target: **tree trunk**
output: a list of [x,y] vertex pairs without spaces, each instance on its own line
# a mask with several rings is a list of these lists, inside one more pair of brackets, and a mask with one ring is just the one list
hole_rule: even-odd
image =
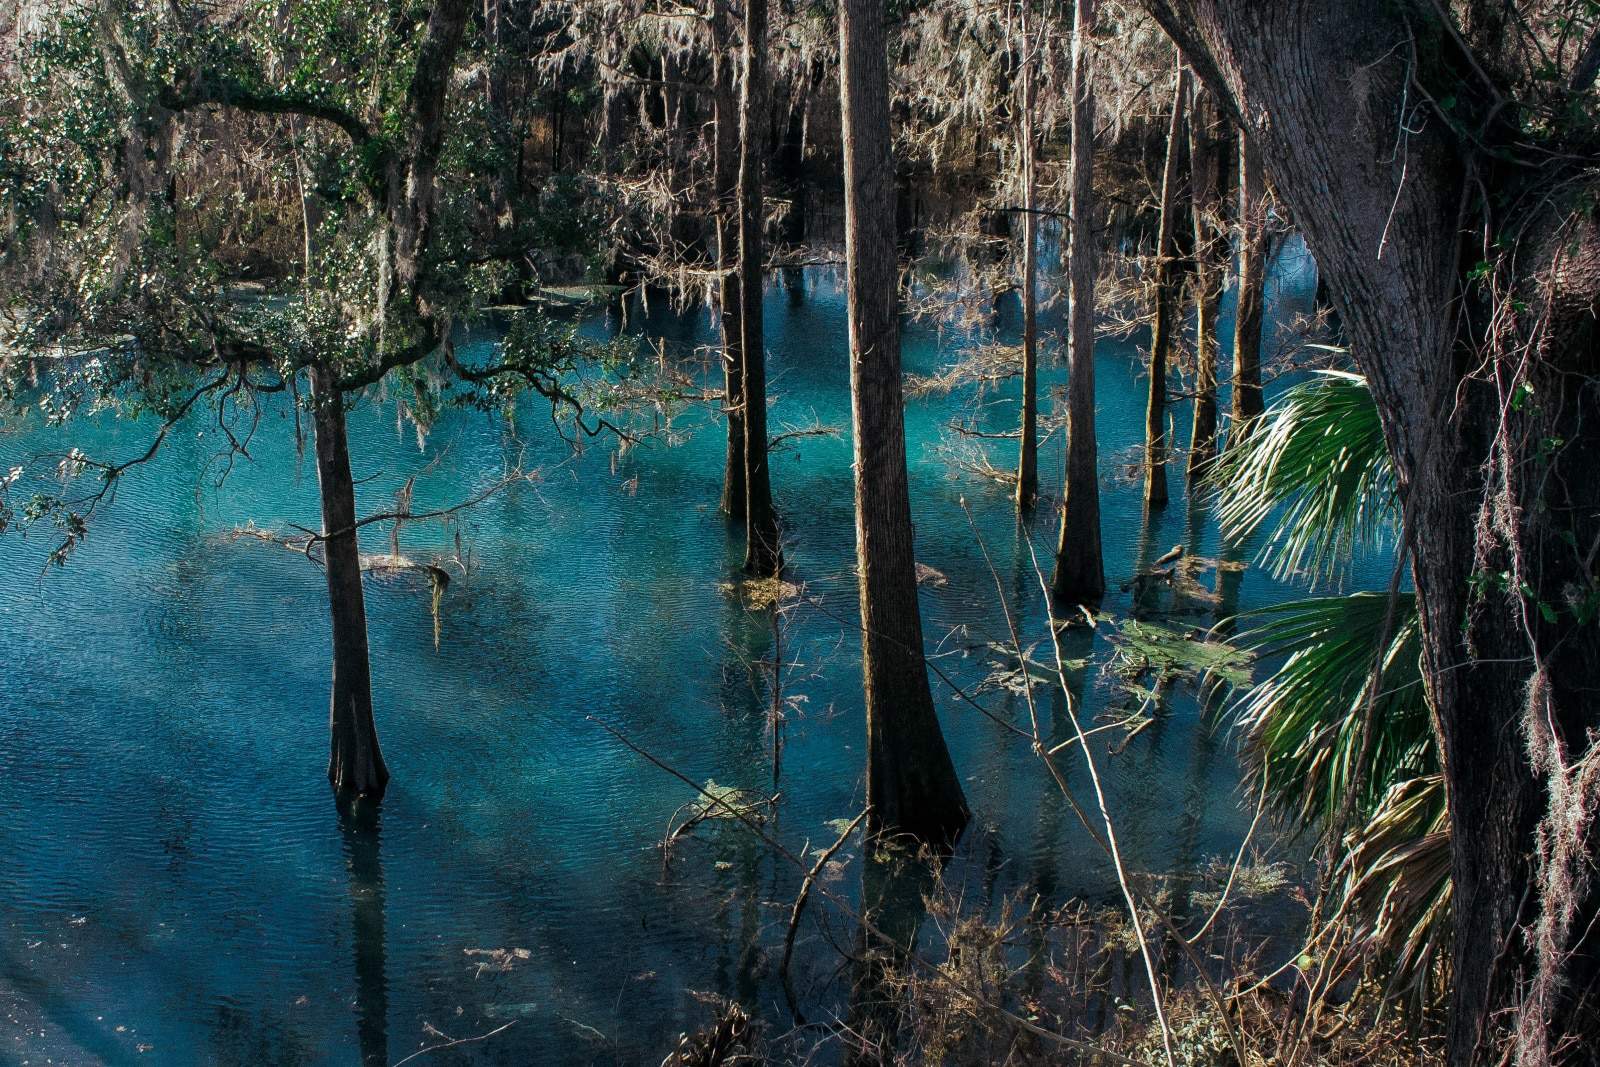
[[1241,132],[1239,140],[1239,258],[1233,358],[1232,411],[1230,438],[1243,441],[1264,409],[1262,386],[1261,355],[1266,261],[1268,257],[1265,192],[1260,153],[1251,134]]
[[1192,285],[1195,307],[1195,373],[1193,418],[1187,476],[1192,491],[1216,456],[1217,406],[1217,324],[1224,277],[1228,269],[1229,241],[1222,213],[1222,193],[1229,145],[1213,99],[1207,89],[1198,85],[1190,120],[1191,190],[1194,254]]
[[[1516,155],[1523,130],[1493,125],[1500,104],[1481,89],[1481,62],[1462,75],[1437,58],[1418,64],[1407,44],[1451,39],[1437,12],[1378,0],[1281,0],[1269,5],[1222,0],[1145,0],[1255,141],[1275,191],[1293,212],[1329,281],[1357,360],[1368,378],[1412,521],[1411,551],[1422,624],[1423,668],[1450,800],[1454,936],[1447,1057],[1455,1065],[1583,1063],[1600,1041],[1600,899],[1594,875],[1600,720],[1600,632],[1588,609],[1597,596],[1591,549],[1600,539],[1600,483],[1592,476],[1600,435],[1593,414],[1600,363],[1600,233],[1593,176],[1571,175],[1552,188],[1517,189],[1540,172],[1498,162]],[[1403,104],[1419,86],[1434,98],[1460,93],[1451,122],[1419,122]],[[1475,264],[1498,245],[1492,290],[1474,282]],[[1479,181],[1497,194],[1492,214],[1480,199]]]
[[744,421],[746,485],[746,572],[760,576],[774,576],[781,570],[781,547],[770,485],[762,298],[764,293],[762,168],[765,160],[767,115],[766,106],[767,0],[745,0],[745,72],[740,101],[740,153],[738,173],[739,217],[738,227],[741,312],[741,346],[744,364]]
[[721,508],[733,520],[743,522],[746,516],[745,412],[745,389],[739,275],[733,251],[736,245],[739,156],[734,62],[727,0],[712,0],[710,27],[714,53],[713,86],[714,131],[713,185],[715,232],[725,387],[724,405],[727,422],[725,466]]
[[389,181],[389,218],[394,231],[392,260],[396,292],[414,298],[424,270],[423,256],[430,243],[433,223],[434,187],[438,161],[444,142],[447,99],[455,63],[472,6],[467,0],[437,0],[431,11],[420,42],[406,104],[410,122],[407,151],[394,161]]
[[328,770],[330,780],[338,793],[379,797],[390,779],[380,750],[373,714],[368,642],[354,496],[342,397],[331,371],[314,365],[310,368],[315,434],[315,449],[322,510],[325,567],[329,597],[333,667],[330,712],[331,753]]
[[1021,18],[1023,69],[1018,143],[1023,190],[1023,241],[1022,308],[1023,312],[1021,420],[1016,502],[1019,513],[1031,513],[1037,497],[1037,233],[1034,111],[1036,99],[1035,70],[1037,43],[1030,31],[1028,4],[1023,3]]
[[894,233],[894,162],[892,158],[884,0],[843,0],[840,17],[841,93],[846,199],[846,236],[857,548],[867,727],[867,789],[870,833],[904,832],[933,843],[953,842],[968,820],[965,800],[936,717],[926,675],[916,576],[905,450],[898,328],[898,269]]
[[1147,507],[1164,507],[1168,501],[1166,458],[1168,448],[1166,420],[1168,373],[1176,316],[1178,279],[1177,216],[1179,209],[1180,160],[1190,72],[1179,62],[1164,161],[1154,277],[1155,319],[1152,327],[1145,434],[1145,476],[1144,501]]
[[1071,176],[1069,211],[1069,367],[1067,392],[1066,467],[1059,534],[1051,593],[1065,603],[1099,604],[1105,589],[1098,482],[1094,353],[1097,252],[1094,233],[1093,154],[1095,107],[1090,47],[1094,24],[1094,0],[1078,0],[1075,6],[1072,49]]

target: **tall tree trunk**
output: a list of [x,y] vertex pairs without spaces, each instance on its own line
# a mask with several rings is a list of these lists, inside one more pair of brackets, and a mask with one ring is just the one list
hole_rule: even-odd
[[857,549],[867,725],[867,788],[870,833],[905,832],[929,842],[952,842],[969,818],[965,800],[936,717],[926,675],[916,576],[905,447],[898,328],[898,267],[895,243],[894,185],[884,0],[844,0],[840,12],[841,94],[846,199],[846,237]]
[[[1600,1040],[1600,893],[1594,870],[1600,727],[1600,629],[1586,613],[1597,588],[1590,546],[1600,542],[1600,484],[1592,475],[1600,432],[1593,415],[1600,364],[1600,233],[1594,175],[1569,172],[1555,188],[1518,188],[1547,176],[1511,163],[1525,134],[1514,119],[1496,126],[1509,86],[1483,92],[1484,65],[1473,60],[1462,74],[1437,56],[1420,65],[1407,48],[1419,38],[1451,40],[1441,9],[1403,7],[1386,0],[1280,0],[1270,5],[1221,0],[1145,0],[1257,144],[1274,190],[1293,212],[1327,277],[1357,360],[1372,390],[1412,523],[1411,551],[1422,626],[1422,661],[1449,796],[1453,925],[1447,1056],[1454,1065],[1585,1063]],[[1418,87],[1433,98],[1459,93],[1451,123],[1420,123],[1404,105]],[[1473,267],[1496,244],[1508,250],[1492,269],[1494,289],[1473,284]],[[1479,197],[1495,189],[1494,211]]]
[[764,291],[762,171],[766,156],[767,40],[767,0],[745,0],[745,73],[740,100],[739,217],[738,227],[741,312],[741,346],[744,363],[744,417],[746,484],[746,572],[761,576],[776,575],[781,568],[781,547],[771,492],[768,453],[766,383],[762,299]]
[[1233,358],[1232,411],[1230,438],[1237,441],[1247,437],[1264,408],[1262,387],[1261,354],[1266,263],[1268,256],[1265,189],[1260,154],[1252,135],[1241,131],[1239,142],[1239,258]]
[[1198,86],[1190,119],[1191,192],[1194,254],[1192,285],[1195,307],[1195,374],[1193,418],[1187,475],[1191,489],[1203,478],[1215,457],[1218,414],[1217,392],[1218,320],[1223,283],[1228,267],[1230,245],[1222,211],[1222,194],[1229,144],[1212,95],[1202,86]]
[[1019,513],[1031,512],[1037,497],[1037,238],[1035,138],[1035,71],[1037,43],[1030,31],[1028,1],[1024,0],[1020,18],[1023,64],[1018,144],[1023,193],[1023,241],[1022,308],[1023,312],[1021,420],[1016,502]]
[[1178,278],[1177,216],[1179,211],[1180,160],[1190,73],[1179,61],[1164,162],[1154,276],[1155,317],[1152,329],[1145,434],[1145,473],[1144,502],[1149,507],[1162,507],[1169,501],[1165,458],[1168,450],[1166,415],[1169,365],[1176,320]]
[[381,797],[390,778],[378,742],[373,713],[368,640],[356,523],[354,488],[349,459],[343,399],[332,371],[313,365],[310,370],[318,479],[320,487],[326,575],[329,597],[333,666],[330,707],[331,752],[327,774],[339,793]]
[[714,212],[725,389],[724,406],[727,422],[725,466],[721,507],[730,519],[742,522],[746,517],[745,408],[745,379],[742,339],[739,269],[735,261],[737,238],[739,146],[735,70],[728,0],[712,0],[710,27],[713,46],[713,101],[714,115],[713,176]]
[[1067,395],[1066,468],[1059,533],[1052,584],[1052,595],[1066,603],[1098,604],[1105,591],[1098,478],[1094,352],[1097,252],[1094,233],[1093,152],[1095,109],[1090,43],[1094,28],[1094,0],[1079,0],[1075,5],[1072,52],[1070,143],[1072,163],[1068,229],[1069,239],[1069,365]]

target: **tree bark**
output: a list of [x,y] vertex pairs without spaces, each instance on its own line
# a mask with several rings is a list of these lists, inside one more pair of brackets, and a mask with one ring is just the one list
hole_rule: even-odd
[[781,546],[771,491],[768,455],[767,408],[762,298],[764,293],[762,168],[766,157],[767,0],[745,0],[745,73],[740,100],[739,219],[740,328],[744,371],[744,419],[746,486],[746,572],[760,576],[777,575],[781,568]]
[[1018,135],[1018,144],[1023,191],[1023,239],[1022,302],[1023,317],[1021,425],[1016,500],[1019,513],[1031,513],[1037,498],[1037,237],[1038,221],[1036,197],[1035,128],[1034,111],[1036,103],[1035,71],[1037,44],[1031,31],[1027,2],[1022,5],[1020,25],[1022,38],[1021,111]]
[[[1374,396],[1413,525],[1411,551],[1422,623],[1423,666],[1450,802],[1454,935],[1447,1037],[1449,1063],[1458,1065],[1583,1063],[1600,1041],[1600,900],[1594,876],[1597,752],[1592,739],[1600,729],[1600,629],[1586,613],[1597,588],[1590,548],[1600,541],[1600,487],[1591,470],[1600,439],[1593,413],[1600,367],[1600,232],[1593,174],[1519,192],[1539,172],[1498,162],[1512,155],[1522,131],[1482,123],[1489,150],[1453,132],[1499,110],[1475,71],[1411,52],[1418,35],[1451,40],[1437,10],[1378,0],[1275,0],[1145,0],[1259,148],[1268,178],[1307,234]],[[1461,119],[1423,121],[1402,105],[1417,84],[1435,96],[1458,91]],[[1491,268],[1498,293],[1477,284],[1475,265],[1499,242],[1511,250]],[[1479,182],[1498,193],[1493,214],[1479,198]]]
[[846,237],[857,549],[867,725],[867,789],[870,833],[905,832],[927,842],[948,843],[958,837],[968,818],[965,800],[936,717],[926,674],[916,578],[905,447],[898,328],[898,277],[884,0],[844,0],[840,13],[841,91],[846,200]]
[[1230,438],[1243,441],[1264,409],[1261,366],[1261,346],[1264,310],[1265,273],[1268,248],[1266,229],[1266,207],[1261,158],[1251,134],[1241,132],[1239,140],[1239,260],[1233,355],[1232,414]]
[[1095,287],[1098,266],[1094,232],[1093,151],[1095,108],[1090,46],[1095,20],[1093,0],[1080,0],[1075,4],[1072,49],[1070,144],[1072,164],[1068,227],[1069,245],[1069,314],[1066,449],[1066,471],[1052,586],[1052,596],[1065,603],[1099,604],[1105,589],[1099,498],[1094,359]]
[[333,665],[330,708],[331,751],[327,774],[338,793],[381,797],[390,777],[381,753],[374,721],[368,641],[354,496],[342,396],[332,372],[316,365],[310,368],[316,458],[321,500],[324,558],[329,598]]
[[1187,476],[1191,491],[1203,479],[1216,454],[1218,410],[1217,394],[1218,318],[1224,278],[1227,273],[1230,245],[1222,211],[1222,192],[1229,144],[1213,98],[1203,86],[1196,86],[1194,106],[1190,118],[1191,191],[1194,261],[1191,283],[1195,309],[1195,394]]
[[438,160],[443,147],[447,97],[455,62],[472,6],[467,0],[438,0],[430,13],[418,50],[416,64],[407,97],[407,112],[410,122],[405,153],[394,158],[389,184],[389,213],[394,232],[393,263],[396,291],[410,299],[416,297],[423,269],[422,257],[430,243],[433,220],[434,186]]
[[1152,328],[1145,433],[1145,474],[1144,501],[1147,507],[1164,507],[1169,500],[1165,459],[1168,451],[1166,416],[1169,365],[1176,317],[1178,278],[1177,216],[1179,209],[1180,161],[1190,72],[1179,62],[1164,161],[1154,277],[1155,317]]
[[713,191],[725,388],[724,407],[728,424],[721,509],[733,520],[742,522],[746,519],[745,390],[739,273],[734,251],[737,245],[738,181],[739,158],[735,74],[728,0],[713,0],[709,23],[714,52],[713,87],[714,128]]

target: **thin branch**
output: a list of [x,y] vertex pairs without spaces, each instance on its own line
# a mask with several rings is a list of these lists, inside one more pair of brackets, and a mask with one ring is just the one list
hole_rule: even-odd
[[459,1039],[455,1039],[425,1047],[396,1062],[392,1067],[399,1067],[428,1053],[482,1041],[501,1033],[515,1025],[518,1020],[512,1020],[495,1029],[477,1036]]
[[790,973],[790,966],[796,935],[803,911],[817,877],[827,864],[852,835],[867,814],[864,809],[850,823],[831,846],[824,851],[806,875],[795,900],[785,938],[783,954],[779,970],[789,1007],[797,1023],[804,1026],[806,1020],[799,1008]]

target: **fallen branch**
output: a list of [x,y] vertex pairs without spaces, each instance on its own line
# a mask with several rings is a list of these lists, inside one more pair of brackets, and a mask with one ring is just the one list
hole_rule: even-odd
[[392,1067],[399,1067],[428,1053],[436,1051],[465,1045],[486,1040],[514,1026],[518,1020],[512,1020],[495,1029],[477,1036],[459,1039],[454,1039],[434,1045],[425,1047],[395,1063]]

